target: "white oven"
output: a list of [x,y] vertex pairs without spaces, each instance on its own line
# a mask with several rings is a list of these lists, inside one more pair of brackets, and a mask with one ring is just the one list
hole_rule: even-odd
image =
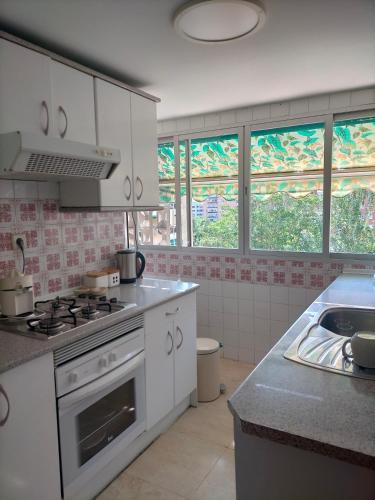
[[58,403],[60,450],[64,496],[72,498],[88,480],[93,477],[138,436],[145,430],[145,375],[144,352],[144,328],[139,328],[119,338],[78,357],[56,368],[56,384]]

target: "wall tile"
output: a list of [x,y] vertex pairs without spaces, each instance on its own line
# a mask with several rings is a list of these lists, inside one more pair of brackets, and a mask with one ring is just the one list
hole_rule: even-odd
[[254,293],[253,286],[252,284],[242,283],[238,283],[238,297],[242,299],[253,299]]
[[286,304],[275,303],[271,302],[270,307],[270,318],[271,320],[288,322],[289,317],[289,306]]
[[38,198],[40,200],[50,199],[54,199],[54,200],[59,198],[59,186],[57,182],[37,182]]
[[262,301],[269,302],[270,298],[270,287],[266,285],[254,285],[254,300],[260,302],[258,301]]
[[8,180],[2,179],[0,183],[0,199],[7,198],[11,199],[14,198],[14,184],[12,180]]
[[272,118],[283,117],[287,116],[289,113],[289,103],[287,102],[283,102],[281,103],[275,103],[271,104],[270,113],[270,114]]
[[234,314],[238,314],[238,303],[236,298],[230,298],[224,297],[223,300],[223,312],[226,313]]
[[328,110],[329,108],[329,95],[319,95],[317,96],[313,96],[309,98],[308,99],[309,112],[324,111]]
[[220,113],[220,121],[221,125],[227,125],[234,124],[236,121],[236,115],[234,110],[230,110],[228,111],[224,111]]
[[204,116],[202,115],[198,115],[190,118],[190,126],[192,130],[196,129],[200,129],[204,127],[205,123]]
[[350,102],[352,106],[359,105],[367,104],[375,102],[375,90],[373,89],[362,89],[360,90],[353,90],[351,93],[351,97]]
[[284,286],[271,286],[270,289],[270,299],[271,303],[275,303],[288,304],[289,302],[289,291],[288,287]]
[[248,107],[246,108],[239,109],[235,111],[236,115],[236,121],[239,123],[247,122],[251,122],[253,118],[253,113],[252,108]]
[[233,298],[237,297],[238,292],[237,283],[233,282],[223,282],[222,285],[222,293],[223,297],[229,297]]
[[14,190],[15,198],[17,199],[21,199],[26,198],[30,200],[33,200],[38,198],[37,182],[31,181],[15,181],[14,186]]
[[267,105],[262,105],[253,107],[252,110],[253,120],[255,121],[269,118],[270,116],[270,105],[266,104]]
[[290,116],[303,114],[308,112],[309,104],[309,102],[307,98],[303,99],[300,99],[291,101],[290,104]]
[[189,130],[190,126],[190,119],[188,118],[181,118],[176,120],[176,130],[179,131],[185,131]]
[[330,109],[345,108],[349,106],[350,104],[350,99],[351,93],[349,92],[342,92],[338,93],[332,94],[330,96],[330,100],[329,105]]
[[259,302],[255,300],[254,303],[254,318],[259,318],[266,319],[270,317],[270,304],[271,303],[262,301],[263,302]]
[[220,124],[220,120],[219,113],[212,113],[210,114],[204,115],[204,126],[207,127],[214,127],[219,125]]
[[218,296],[213,295],[209,295],[208,304],[208,310],[211,311],[223,312],[223,298]]

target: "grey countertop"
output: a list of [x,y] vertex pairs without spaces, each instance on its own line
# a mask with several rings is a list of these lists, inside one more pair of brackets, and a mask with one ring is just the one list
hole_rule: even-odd
[[358,275],[342,275],[324,291],[287,332],[230,398],[229,406],[234,416],[240,419],[242,431],[282,443],[313,451],[359,465],[375,469],[375,381],[361,379],[329,372],[294,362],[284,358],[283,354],[293,341],[310,321],[312,312],[318,312],[328,305],[348,305],[375,308],[375,281],[372,276]]
[[108,294],[110,298],[115,297],[124,302],[137,304],[136,306],[116,314],[106,317],[104,322],[100,320],[90,324],[91,328],[86,325],[71,332],[67,332],[49,340],[34,339],[14,333],[10,333],[0,329],[0,373],[41,355],[55,350],[93,333],[93,327],[97,330],[98,326],[108,326],[144,312],[149,309],[185,294],[194,291],[200,286],[194,283],[147,278],[143,278],[134,284],[121,285],[109,289]]

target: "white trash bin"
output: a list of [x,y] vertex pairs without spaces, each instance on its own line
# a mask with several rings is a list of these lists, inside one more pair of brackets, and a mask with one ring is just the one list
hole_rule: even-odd
[[198,402],[207,402],[212,401],[218,398],[220,394],[220,345],[218,341],[208,338],[197,338],[197,382]]

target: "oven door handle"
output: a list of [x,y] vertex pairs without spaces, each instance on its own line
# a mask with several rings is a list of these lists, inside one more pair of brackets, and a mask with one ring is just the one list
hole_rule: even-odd
[[108,373],[80,388],[68,394],[61,397],[58,401],[59,409],[66,409],[71,407],[78,403],[82,403],[86,399],[104,389],[110,386],[133,371],[144,362],[144,353],[143,351],[130,360],[124,363]]

